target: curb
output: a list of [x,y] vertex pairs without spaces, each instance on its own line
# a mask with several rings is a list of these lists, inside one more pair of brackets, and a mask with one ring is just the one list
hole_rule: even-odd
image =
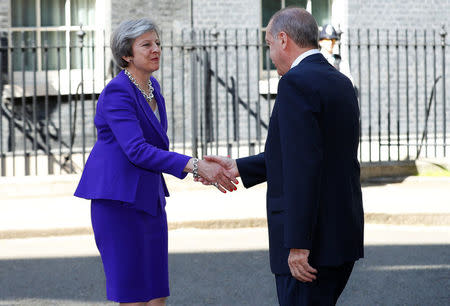
[[[403,225],[416,226],[450,226],[450,214],[395,214],[369,213],[365,215],[365,224]],[[258,228],[267,227],[267,220],[264,218],[254,218],[250,219],[204,220],[196,221],[174,222],[167,223],[170,230],[189,228],[204,229],[223,229],[246,228]],[[88,235],[93,235],[92,228],[82,227],[78,228],[45,229],[45,230],[36,229],[30,230],[14,230],[0,231],[0,240],[5,239],[18,239],[57,236]]]

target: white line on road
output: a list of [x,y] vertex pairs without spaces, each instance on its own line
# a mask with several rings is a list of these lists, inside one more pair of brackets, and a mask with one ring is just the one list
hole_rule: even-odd
[[442,265],[402,265],[382,266],[377,266],[365,268],[364,270],[371,271],[395,271],[399,270],[403,271],[408,270],[435,270],[450,269],[450,265],[444,265],[446,264]]

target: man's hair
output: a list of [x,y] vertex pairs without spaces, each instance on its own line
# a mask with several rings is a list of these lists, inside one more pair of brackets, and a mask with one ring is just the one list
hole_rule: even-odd
[[311,47],[318,48],[318,26],[316,21],[312,15],[309,12],[302,8],[296,7],[288,7],[279,11],[272,16],[271,21],[270,32],[273,37],[277,37],[278,34],[283,31],[300,47]]

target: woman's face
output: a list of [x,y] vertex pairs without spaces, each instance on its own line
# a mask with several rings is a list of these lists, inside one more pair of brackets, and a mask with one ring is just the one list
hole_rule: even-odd
[[135,39],[132,45],[132,51],[133,55],[130,59],[129,66],[141,71],[145,73],[151,73],[159,69],[161,52],[160,43],[159,37],[155,31],[150,31],[143,34]]

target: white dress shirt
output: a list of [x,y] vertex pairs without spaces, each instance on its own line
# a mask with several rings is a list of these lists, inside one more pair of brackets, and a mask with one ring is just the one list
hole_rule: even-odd
[[153,111],[156,117],[161,124],[160,112],[159,114],[159,111],[158,106],[157,103],[154,111]]
[[294,61],[291,66],[291,69],[297,65],[305,58],[311,55],[317,54],[321,52],[317,49],[312,49],[303,53],[298,57]]

